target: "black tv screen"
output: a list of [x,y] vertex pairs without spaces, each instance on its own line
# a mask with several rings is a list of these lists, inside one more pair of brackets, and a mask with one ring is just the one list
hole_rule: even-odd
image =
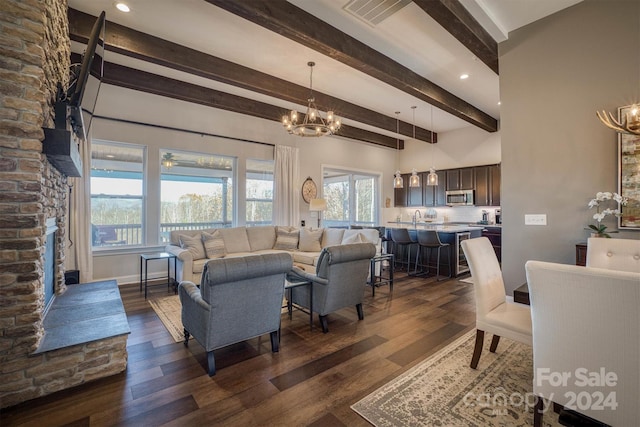
[[73,74],[71,83],[67,92],[67,104],[69,108],[69,118],[71,127],[80,140],[84,140],[89,129],[89,126],[85,126],[85,121],[83,117],[83,109],[89,116],[87,122],[89,125],[94,110],[103,71],[104,51],[105,13],[103,10],[94,24],[88,40],[87,46],[79,68]]

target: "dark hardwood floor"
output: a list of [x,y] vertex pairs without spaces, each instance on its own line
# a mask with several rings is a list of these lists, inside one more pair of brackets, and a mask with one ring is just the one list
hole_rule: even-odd
[[[397,271],[393,294],[389,294],[388,286],[377,288],[375,298],[368,287],[364,304],[365,319],[358,322],[355,308],[344,309],[329,315],[329,332],[323,335],[316,316],[313,331],[309,330],[308,315],[296,310],[291,320],[283,313],[280,353],[272,353],[268,335],[215,351],[217,372],[213,378],[207,375],[205,351],[193,340],[188,348],[174,341],[135,285],[123,285],[120,289],[132,332],[128,339],[128,367],[126,372],[9,408],[0,413],[0,425],[64,426],[142,425],[203,426],[214,425],[247,426],[253,425],[320,426],[368,426],[367,422],[349,408],[352,404],[413,366],[475,326],[475,311],[472,285],[454,279],[438,282],[431,278],[416,278]],[[167,295],[167,288],[159,285],[150,288],[149,299]]]

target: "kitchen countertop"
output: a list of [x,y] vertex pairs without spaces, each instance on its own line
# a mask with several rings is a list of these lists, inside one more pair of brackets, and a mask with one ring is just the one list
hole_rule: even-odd
[[415,225],[411,222],[388,222],[387,228],[402,228],[420,230],[420,229],[433,230],[444,233],[455,233],[481,230],[486,227],[480,224],[476,225],[462,224],[435,224],[417,221],[419,222]]

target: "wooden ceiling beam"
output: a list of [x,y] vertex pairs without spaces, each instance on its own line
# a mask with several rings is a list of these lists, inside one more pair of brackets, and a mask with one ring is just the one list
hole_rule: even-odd
[[[116,24],[108,21],[105,41],[107,50],[202,77],[239,87],[298,104],[307,105],[309,89],[235,63]],[[396,118],[387,116],[374,111],[322,93],[314,91],[316,103],[322,110],[333,110],[339,117],[395,133],[397,128]],[[93,24],[97,18],[83,12],[70,8],[68,12],[70,38],[75,41],[86,43]],[[416,139],[428,142],[437,142],[437,134],[416,125],[415,132]],[[413,125],[404,121],[399,122],[399,133],[408,137],[413,137]],[[281,116],[287,112],[283,107],[272,119],[281,120]]]
[[284,0],[254,1],[220,0],[204,0],[212,4],[319,52],[422,100],[489,132],[495,132],[498,128],[496,119],[404,66],[307,12]]
[[[104,62],[102,83],[114,85],[170,98],[234,112],[277,122],[285,111],[280,107],[216,90],[154,74],[113,63]],[[352,139],[390,148],[397,149],[398,139],[350,126],[344,125],[336,136]],[[404,149],[404,140],[399,140],[400,149]],[[78,61],[79,55],[73,54],[72,59]]]
[[486,65],[497,74],[499,74],[498,53],[497,43],[458,0],[413,0],[413,2],[421,8]]

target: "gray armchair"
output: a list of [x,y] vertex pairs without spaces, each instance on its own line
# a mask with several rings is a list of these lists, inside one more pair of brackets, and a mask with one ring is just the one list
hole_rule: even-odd
[[[292,275],[308,280],[313,282],[313,311],[319,314],[320,322],[324,333],[328,332],[327,314],[347,306],[356,306],[359,320],[363,319],[362,301],[369,271],[370,261],[376,252],[376,246],[370,243],[357,243],[325,247],[321,253],[318,260],[315,275],[295,266],[293,268]],[[297,287],[292,289],[292,302],[308,309],[310,305],[310,298],[309,287]]]
[[208,261],[203,271],[200,289],[192,282],[187,281],[180,283],[179,294],[182,307],[182,320],[187,347],[190,334],[207,350],[209,375],[213,376],[215,372],[214,350],[235,343],[270,333],[272,352],[279,352],[279,335],[281,312],[284,291],[285,275],[292,269],[293,259],[289,253],[268,254]]

